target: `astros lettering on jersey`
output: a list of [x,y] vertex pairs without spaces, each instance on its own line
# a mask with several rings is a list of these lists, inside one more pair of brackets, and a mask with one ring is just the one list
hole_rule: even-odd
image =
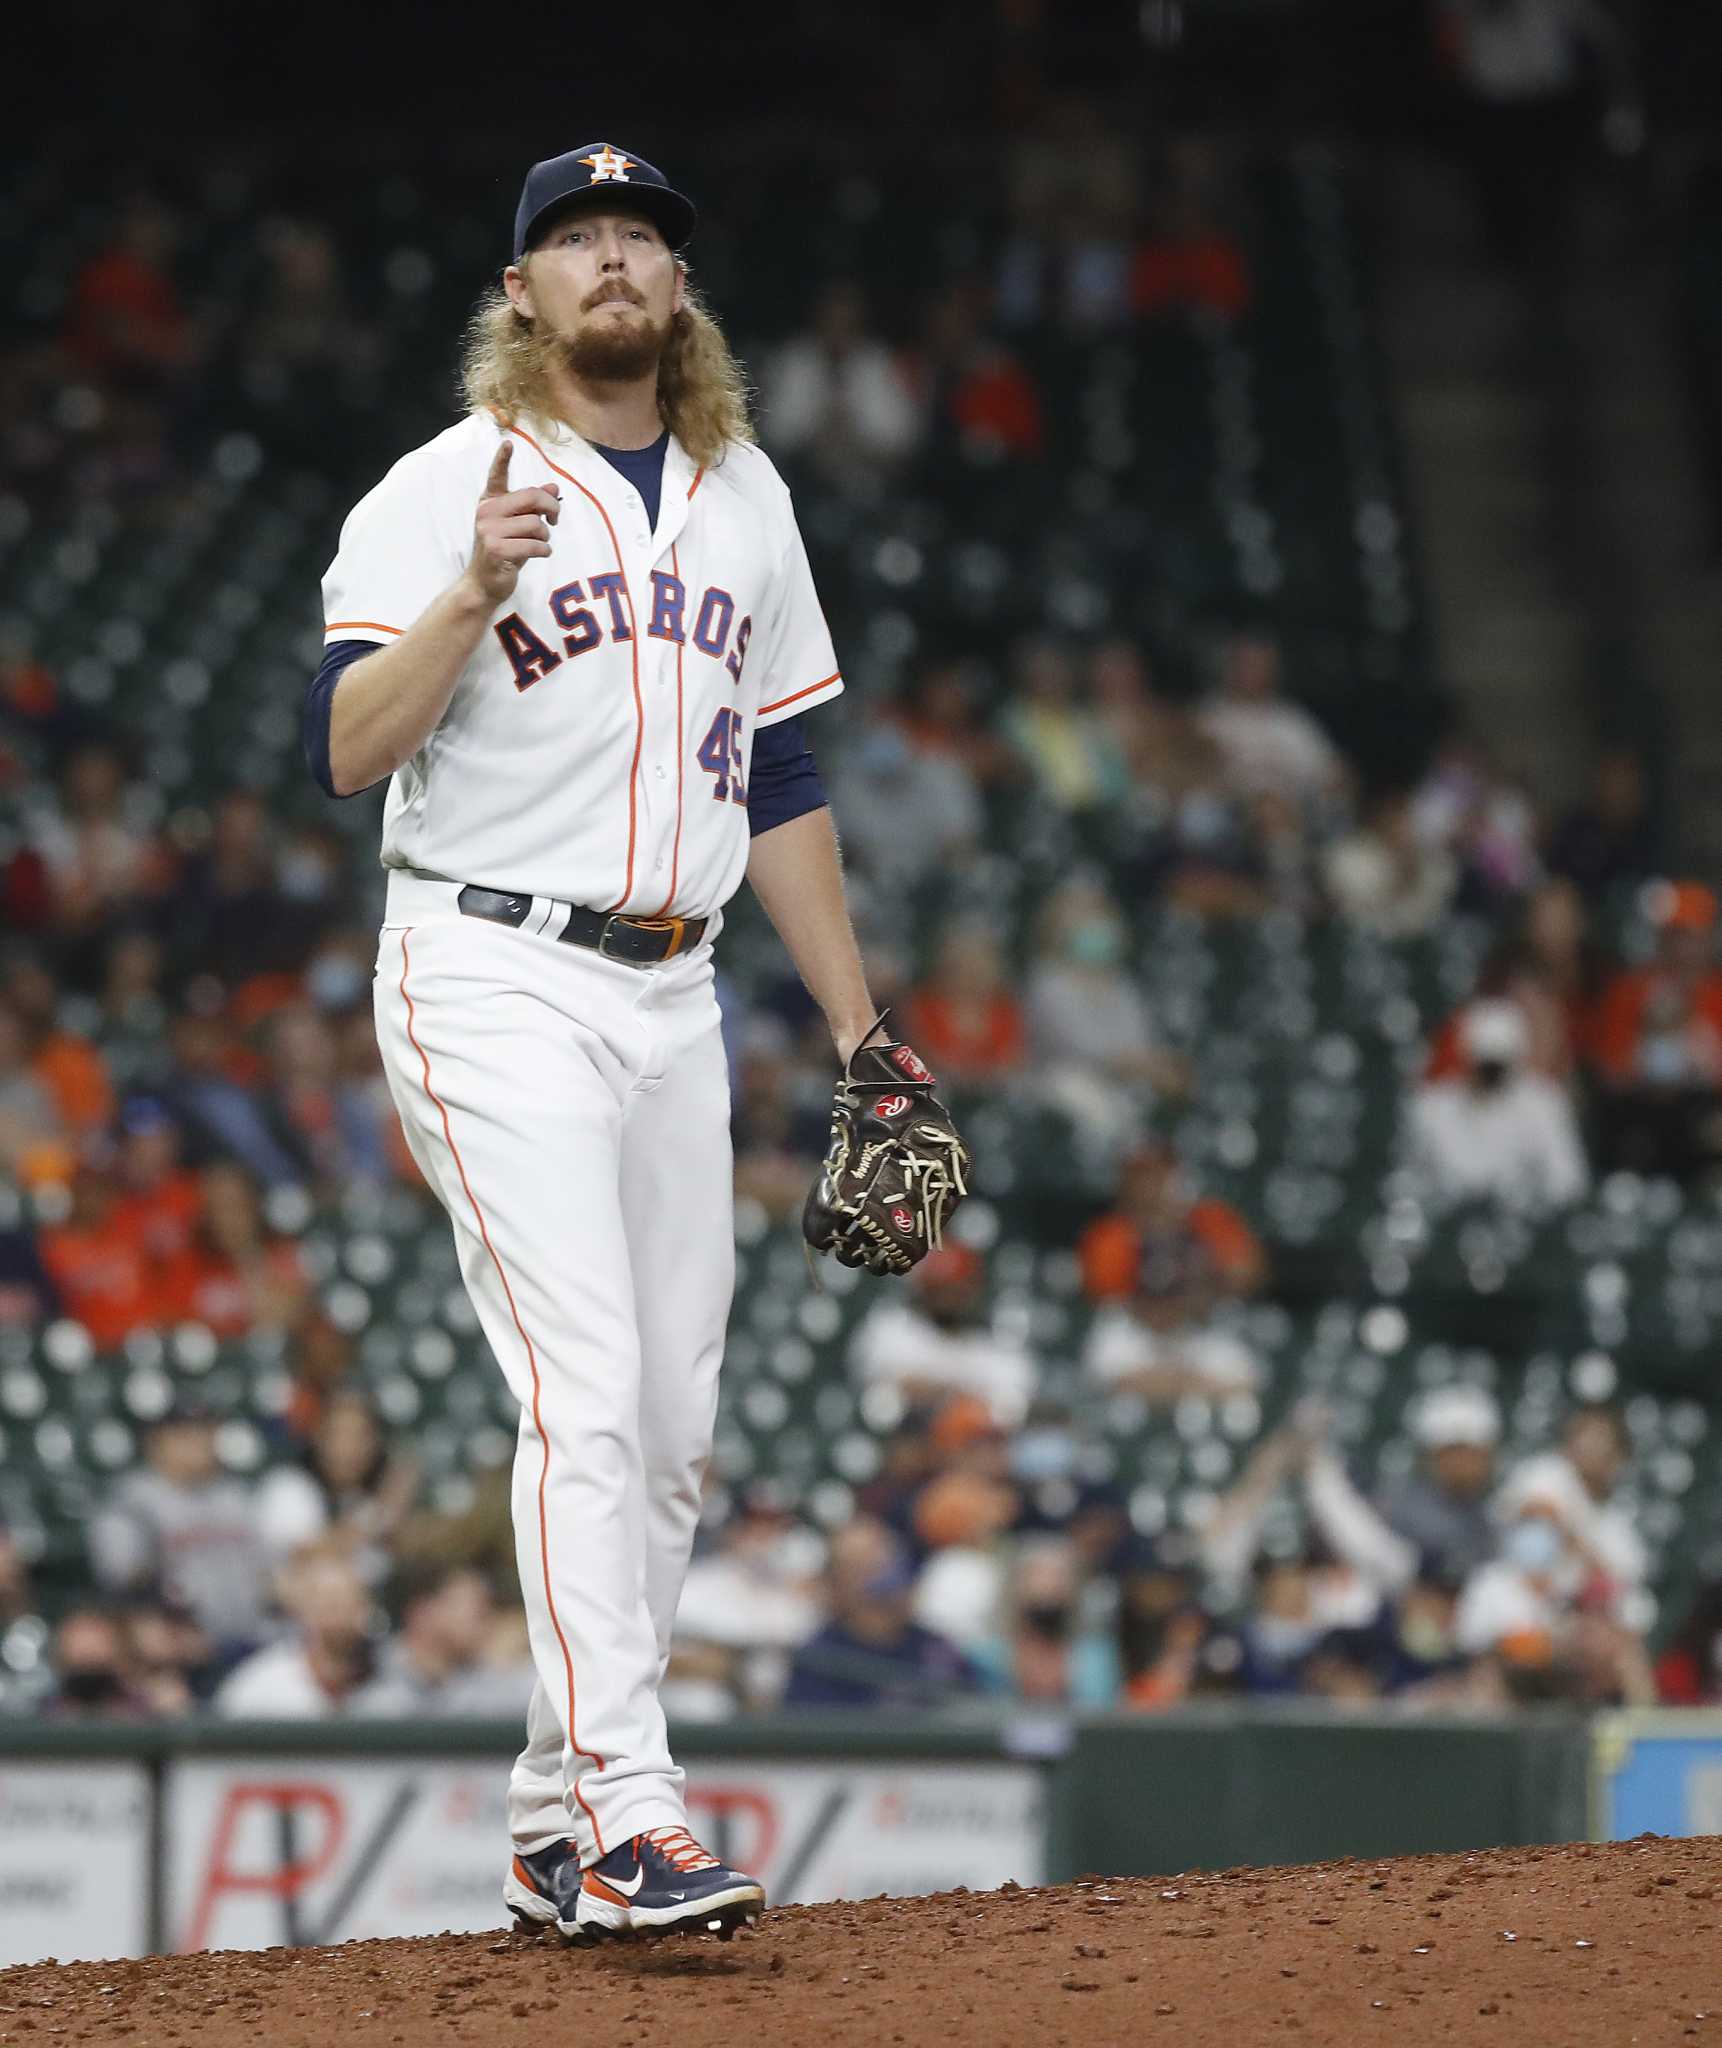
[[718,466],[698,469],[672,437],[666,452],[658,527],[649,531],[642,498],[604,458],[561,424],[508,425],[473,415],[403,458],[349,515],[323,586],[328,641],[398,638],[464,569],[472,548],[472,512],[501,438],[514,445],[508,487],[557,486],[562,516],[550,529],[551,556],[527,561],[425,746],[391,778],[381,846],[384,865],[641,916],[711,916],[739,887],[748,855],[746,791],[754,731],[834,698],[844,688],[785,486],[762,451],[733,443]]

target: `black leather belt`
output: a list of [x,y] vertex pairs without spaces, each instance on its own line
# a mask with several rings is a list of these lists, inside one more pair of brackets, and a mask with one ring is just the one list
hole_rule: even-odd
[[[708,919],[656,918],[642,919],[575,906],[565,928],[555,935],[560,941],[590,948],[607,958],[635,966],[660,965],[697,944],[706,929]],[[460,891],[456,902],[461,913],[518,928],[524,924],[531,912],[533,898],[466,884]]]

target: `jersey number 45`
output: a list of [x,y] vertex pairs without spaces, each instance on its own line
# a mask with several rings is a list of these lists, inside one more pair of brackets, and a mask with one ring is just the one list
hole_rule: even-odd
[[738,711],[726,707],[719,710],[696,755],[699,765],[714,777],[713,798],[719,801],[728,800],[740,805],[746,805],[747,796],[743,775],[741,744],[742,718]]

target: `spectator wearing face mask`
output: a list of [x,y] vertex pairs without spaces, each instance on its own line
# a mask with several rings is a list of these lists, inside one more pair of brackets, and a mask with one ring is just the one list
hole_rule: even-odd
[[1189,1089],[1189,1063],[1159,1040],[1148,1005],[1125,964],[1127,933],[1120,910],[1103,887],[1081,878],[1064,884],[1047,903],[1037,959],[1028,981],[1029,1038],[1047,1093],[1095,1142],[1114,1141],[1119,1125],[1131,1116],[1143,1089],[1180,1099]]
[[1508,1517],[1536,1510],[1550,1521],[1562,1538],[1566,1563],[1563,1584],[1571,1595],[1622,1618],[1631,1618],[1648,1572],[1648,1561],[1625,1480],[1630,1465],[1630,1444],[1620,1412],[1606,1405],[1581,1407],[1568,1418],[1558,1448],[1527,1460],[1510,1472],[1501,1490],[1497,1511]]
[[44,1709],[55,1720],[80,1720],[139,1717],[149,1712],[148,1702],[131,1683],[125,1629],[120,1615],[101,1608],[87,1606],[74,1609],[64,1616],[53,1633],[51,1659],[54,1686]]
[[1437,1201],[1493,1200],[1524,1209],[1545,1210],[1578,1201],[1589,1185],[1588,1167],[1571,1102],[1556,1082],[1528,1070],[1529,1032],[1522,1012],[1509,1001],[1489,999],[1472,1003],[1459,1027],[1465,1070],[1461,1075],[1422,1084],[1412,1099],[1408,1120],[1408,1150],[1412,1165]]
[[1707,887],[1685,884],[1658,884],[1649,894],[1656,949],[1648,964],[1619,973],[1603,991],[1590,1035],[1591,1056],[1602,1087],[1602,1141],[1613,1165],[1690,1180],[1722,1160],[1722,971],[1716,960],[1717,899]]
[[1106,1708],[1118,1698],[1122,1676],[1115,1644],[1087,1621],[1084,1613],[1082,1560],[1076,1546],[1066,1539],[1045,1535],[1021,1540],[1009,1567],[1002,1625],[975,1647],[975,1658],[990,1687],[1022,1707],[1077,1710]]
[[1503,1530],[1499,1555],[1473,1573],[1462,1591],[1454,1624],[1457,1645],[1466,1655],[1503,1654],[1517,1664],[1538,1668],[1554,1662],[1570,1604],[1565,1588],[1570,1583],[1571,1555],[1560,1525],[1544,1507],[1532,1501],[1510,1515]]
[[1239,1631],[1241,1687],[1249,1693],[1284,1693],[1298,1689],[1305,1660],[1330,1633],[1371,1630],[1380,1624],[1386,1606],[1381,1585],[1371,1573],[1317,1539],[1290,1553],[1267,1554],[1264,1540],[1271,1506],[1288,1482],[1302,1478],[1325,1442],[1325,1417],[1305,1403],[1282,1426],[1262,1439],[1236,1482],[1221,1497],[1201,1533],[1202,1561],[1223,1592],[1248,1592],[1248,1611]]
[[372,1600],[345,1549],[321,1542],[297,1552],[281,1573],[280,1598],[291,1625],[288,1635],[240,1662],[220,1686],[212,1703],[215,1714],[228,1719],[327,1719],[350,1711],[361,1688],[372,1679],[377,1664]]

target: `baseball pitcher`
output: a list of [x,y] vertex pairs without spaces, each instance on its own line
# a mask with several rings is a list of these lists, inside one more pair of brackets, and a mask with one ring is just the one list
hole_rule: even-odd
[[521,1411],[512,1510],[538,1680],[508,1798],[514,1850],[503,1897],[519,1919],[567,1937],[736,1929],[764,1909],[763,1887],[693,1839],[658,1697],[700,1505],[734,1273],[729,1103],[712,968],[724,905],[746,875],[828,1021],[840,1064],[830,1150],[803,1217],[809,1243],[880,1273],[906,1271],[930,1247],[965,1188],[967,1155],[921,1061],[875,1017],[846,909],[837,840],[800,719],[844,688],[785,486],[751,438],[741,371],[682,262],[695,208],[647,161],[597,142],[534,166],[515,215],[513,260],[472,320],[465,362],[467,417],[401,460],[349,515],[323,586],[327,654],[306,698],[305,745],[313,774],[332,796],[389,781],[381,845],[389,886],[374,987],[377,1029],[391,1089],[414,1156],[449,1213],[471,1302]]

